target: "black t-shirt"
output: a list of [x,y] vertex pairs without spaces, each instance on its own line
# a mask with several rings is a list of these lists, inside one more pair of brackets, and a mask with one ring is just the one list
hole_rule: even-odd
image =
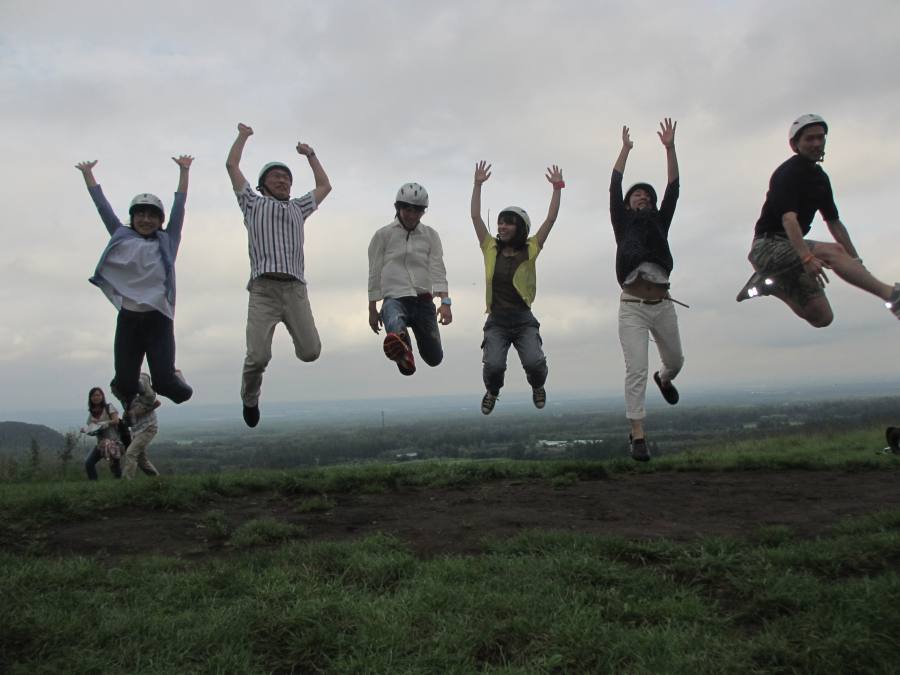
[[759,237],[765,234],[785,234],[782,218],[785,213],[796,212],[804,236],[809,232],[814,215],[818,210],[826,222],[838,219],[838,211],[834,201],[832,189],[827,175],[818,163],[810,161],[798,155],[794,155],[778,167],[771,177],[766,199],[755,227],[755,236]]
[[527,245],[513,256],[505,256],[498,247],[494,274],[492,280],[492,300],[491,313],[498,313],[527,310],[528,306],[521,297],[513,285],[512,280],[517,269],[528,257],[528,250]]
[[674,264],[668,242],[668,234],[680,192],[680,182],[677,178],[666,186],[662,202],[658,210],[654,203],[652,207],[635,211],[625,206],[622,190],[623,174],[614,169],[612,173],[610,185],[610,216],[617,246],[616,259],[616,274],[620,287],[630,273],[643,262],[652,262],[662,267],[670,275]]

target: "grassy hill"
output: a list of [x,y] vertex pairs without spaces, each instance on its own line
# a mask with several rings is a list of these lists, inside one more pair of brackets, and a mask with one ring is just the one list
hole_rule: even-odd
[[433,461],[172,477],[125,482],[8,484],[0,486],[0,671],[11,673],[283,673],[294,672],[471,673],[629,672],[642,673],[896,672],[900,630],[900,494],[900,457],[873,452],[882,446],[879,429],[716,445],[716,451],[693,450],[639,466],[627,461]]
[[56,450],[64,446],[64,438],[62,434],[46,426],[13,421],[0,422],[0,451],[14,452],[25,451],[29,449],[33,440],[37,442],[42,449]]

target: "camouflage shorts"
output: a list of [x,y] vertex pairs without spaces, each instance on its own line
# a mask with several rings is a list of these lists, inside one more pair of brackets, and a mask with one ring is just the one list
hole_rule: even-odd
[[[777,287],[783,295],[802,307],[817,297],[824,295],[824,291],[815,279],[805,271],[798,255],[788,239],[777,237],[755,239],[748,258],[755,270],[761,274],[775,279]],[[807,239],[810,249],[814,248],[815,242]]]

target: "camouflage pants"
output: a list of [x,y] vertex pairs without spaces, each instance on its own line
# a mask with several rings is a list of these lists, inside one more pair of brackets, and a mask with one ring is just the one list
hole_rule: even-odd
[[[777,287],[783,295],[802,308],[814,299],[824,295],[824,291],[815,279],[804,270],[803,265],[793,246],[787,238],[775,237],[754,239],[748,258],[755,270],[762,275],[775,279]],[[810,240],[805,241],[812,251],[817,242]]]

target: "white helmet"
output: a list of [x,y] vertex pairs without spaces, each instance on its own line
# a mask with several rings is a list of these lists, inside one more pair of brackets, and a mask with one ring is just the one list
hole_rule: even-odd
[[147,206],[157,209],[164,220],[165,214],[162,202],[158,197],[150,193],[142,193],[135,196],[132,200],[129,209],[129,215],[133,215],[133,213],[138,207]]
[[526,230],[526,237],[530,232],[531,224],[530,219],[526,211],[520,207],[510,206],[501,210],[498,217],[504,213],[513,213],[519,216],[524,221]]
[[269,171],[276,168],[284,169],[292,179],[292,173],[289,167],[284,163],[277,161],[267,163],[263,166],[259,174],[257,185],[262,186],[264,178]]
[[789,131],[789,140],[794,141],[797,136],[805,127],[818,124],[823,126],[827,135],[828,131],[828,125],[822,117],[816,114],[809,113],[799,116],[792,124]]
[[428,193],[422,185],[414,182],[410,182],[401,186],[396,195],[395,203],[400,202],[407,203],[416,206],[427,208],[429,204],[429,200]]

